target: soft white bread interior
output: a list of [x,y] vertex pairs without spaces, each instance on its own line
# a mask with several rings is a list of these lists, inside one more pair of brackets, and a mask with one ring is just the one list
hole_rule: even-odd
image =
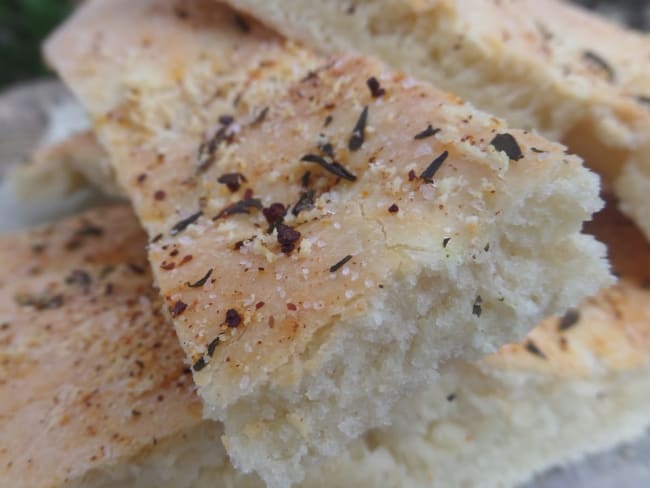
[[90,1],[47,43],[48,59],[88,109],[101,141],[107,148],[118,179],[150,237],[149,260],[210,418],[225,422],[224,443],[236,466],[244,472],[257,471],[270,486],[285,486],[302,478],[308,464],[339,454],[344,445],[370,428],[390,424],[392,407],[403,396],[435,381],[439,365],[454,357],[474,358],[522,336],[548,313],[560,312],[610,281],[603,246],[580,232],[583,221],[599,208],[598,178],[560,146],[528,132],[508,128],[501,120],[477,111],[458,98],[360,57],[323,59],[206,0],[182,2],[167,0],[109,1]]
[[293,39],[298,39],[321,52],[353,51],[378,56],[392,67],[456,93],[481,108],[504,118],[515,127],[535,129],[554,140],[561,140],[615,186],[623,208],[650,238],[650,53],[650,35],[626,30],[580,8],[559,0],[366,0],[351,2],[347,0],[228,0],[229,4],[251,14]]
[[[223,430],[217,422],[201,419],[199,403],[171,326],[159,312],[160,300],[151,285],[144,252],[146,239],[128,208],[99,209],[20,235],[0,237],[0,256],[9,264],[2,276],[0,318],[0,437],[7,440],[0,449],[0,477],[6,485],[21,488],[261,488],[265,484],[255,475],[245,475],[233,468],[219,440]],[[650,248],[638,231],[611,206],[599,215],[589,230],[608,242],[615,271],[623,278],[619,284],[584,301],[579,308],[564,316],[545,320],[520,344],[503,347],[497,354],[476,363],[453,361],[443,366],[438,383],[399,403],[395,425],[367,433],[338,458],[309,469],[302,488],[349,487],[385,487],[514,486],[552,465],[564,464],[638,436],[650,422],[650,305]]]

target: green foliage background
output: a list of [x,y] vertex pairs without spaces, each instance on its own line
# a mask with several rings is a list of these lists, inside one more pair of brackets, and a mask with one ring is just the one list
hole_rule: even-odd
[[72,4],[65,0],[0,0],[0,87],[21,80],[35,77],[45,73],[46,69],[41,60],[40,45],[45,36],[64,18],[72,8]]

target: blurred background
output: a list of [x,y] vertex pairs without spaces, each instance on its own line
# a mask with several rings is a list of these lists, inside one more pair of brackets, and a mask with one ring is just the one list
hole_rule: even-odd
[[[0,0],[0,89],[20,81],[37,78],[47,73],[41,60],[39,48],[42,39],[67,15],[74,5],[75,0]],[[650,28],[650,0],[573,0],[587,7],[601,12],[638,29]]]

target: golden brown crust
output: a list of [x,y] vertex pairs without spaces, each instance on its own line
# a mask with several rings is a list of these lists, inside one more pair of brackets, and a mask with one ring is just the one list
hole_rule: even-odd
[[[335,317],[347,318],[367,313],[368,301],[396,275],[418,266],[418,252],[462,260],[485,251],[491,228],[510,204],[511,189],[530,188],[530,175],[580,174],[580,160],[564,153],[563,148],[528,132],[507,130],[503,122],[474,110],[457,98],[398,74],[387,73],[381,64],[362,58],[322,60],[281,40],[260,27],[211,4],[163,2],[128,6],[129,16],[96,2],[50,41],[47,51],[50,59],[90,107],[99,131],[113,152],[117,172],[153,242],[149,250],[155,276],[199,384],[219,384],[222,405],[306,351],[314,338],[327,333]],[[291,208],[310,190],[314,190],[314,209],[286,217],[270,234],[266,214],[275,202]],[[496,135],[508,131],[517,146],[509,148],[513,161],[491,144]],[[362,141],[352,142],[354,126],[368,113]],[[339,272],[329,270],[348,256],[352,257]],[[382,94],[374,93],[367,81],[374,77]],[[440,132],[415,138],[430,125]],[[225,176],[237,179],[232,189],[222,181]],[[427,185],[434,172],[438,187]],[[448,249],[442,241],[448,236],[454,242]],[[302,180],[307,170],[312,175],[305,185]],[[343,165],[333,170],[332,159]],[[293,383],[289,376],[276,381]]]
[[29,488],[59,486],[65,481],[78,481],[91,470],[105,468],[148,450],[167,437],[183,432],[201,421],[201,408],[173,329],[163,316],[157,292],[153,289],[145,252],[146,239],[128,207],[117,206],[102,208],[21,234],[0,237],[0,262],[4,263],[0,280],[0,436],[0,477],[6,485]]

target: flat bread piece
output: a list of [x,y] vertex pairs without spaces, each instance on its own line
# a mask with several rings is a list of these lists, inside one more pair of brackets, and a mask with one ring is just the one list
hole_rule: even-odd
[[[201,457],[223,457],[218,429],[204,425],[199,433],[191,430],[202,423],[202,408],[172,326],[161,311],[162,301],[152,286],[145,250],[146,238],[128,206],[100,208],[64,221],[19,234],[0,237],[0,260],[3,264],[0,280],[0,463],[0,485],[21,488],[128,486],[108,481],[137,479],[141,486],[163,486],[171,458],[160,455],[173,438],[174,450],[179,452],[187,435],[202,440],[205,451],[194,463],[186,467],[188,477],[200,464]],[[150,466],[138,457],[153,450],[159,454],[158,461]],[[148,478],[140,473],[149,469]]]
[[482,109],[503,117],[513,126],[538,130],[550,139],[563,141],[614,187],[624,209],[650,238],[650,74],[650,35],[626,30],[568,2],[557,0],[368,0],[351,2],[347,0],[228,0],[229,4],[253,15],[292,39],[297,39],[321,52],[329,53],[351,51],[378,56],[390,66],[458,94]]
[[[219,440],[223,427],[200,416],[201,407],[170,324],[159,312],[161,301],[151,285],[143,251],[146,240],[129,208],[116,207],[96,210],[21,235],[0,237],[0,255],[9,266],[1,281],[0,336],[0,438],[8,440],[0,450],[0,478],[7,486],[30,488],[203,488],[218,486],[234,488],[262,488],[265,484],[255,475],[243,475],[231,465]],[[475,363],[452,361],[443,367],[437,384],[399,403],[396,426],[372,431],[353,443],[346,454],[309,470],[301,487],[385,487],[514,486],[553,465],[564,464],[639,436],[650,423],[647,407],[650,395],[650,291],[642,286],[650,277],[650,248],[640,233],[611,206],[599,215],[589,229],[609,243],[614,268],[623,278],[619,284],[584,301],[579,308],[564,316],[545,320],[521,344],[506,346],[493,356]]]
[[45,204],[59,200],[74,193],[84,187],[92,186],[104,195],[119,198],[124,196],[122,190],[117,186],[112,168],[109,163],[107,154],[91,130],[75,133],[60,141],[39,147],[28,160],[14,168],[8,175],[19,199],[30,204]]
[[210,418],[225,422],[224,442],[238,469],[258,472],[270,486],[285,486],[302,478],[307,464],[340,453],[343,446],[372,427],[390,424],[392,406],[403,396],[435,381],[439,365],[454,357],[475,358],[525,334],[541,317],[563,310],[610,281],[602,245],[580,232],[581,225],[600,205],[597,177],[560,146],[528,132],[508,129],[502,121],[473,109],[456,97],[386,69],[376,61],[355,57],[323,59],[206,0],[179,2],[174,0],[104,1],[90,1],[47,43],[47,58],[88,109],[100,139],[107,148],[118,178],[150,238],[149,260]]

